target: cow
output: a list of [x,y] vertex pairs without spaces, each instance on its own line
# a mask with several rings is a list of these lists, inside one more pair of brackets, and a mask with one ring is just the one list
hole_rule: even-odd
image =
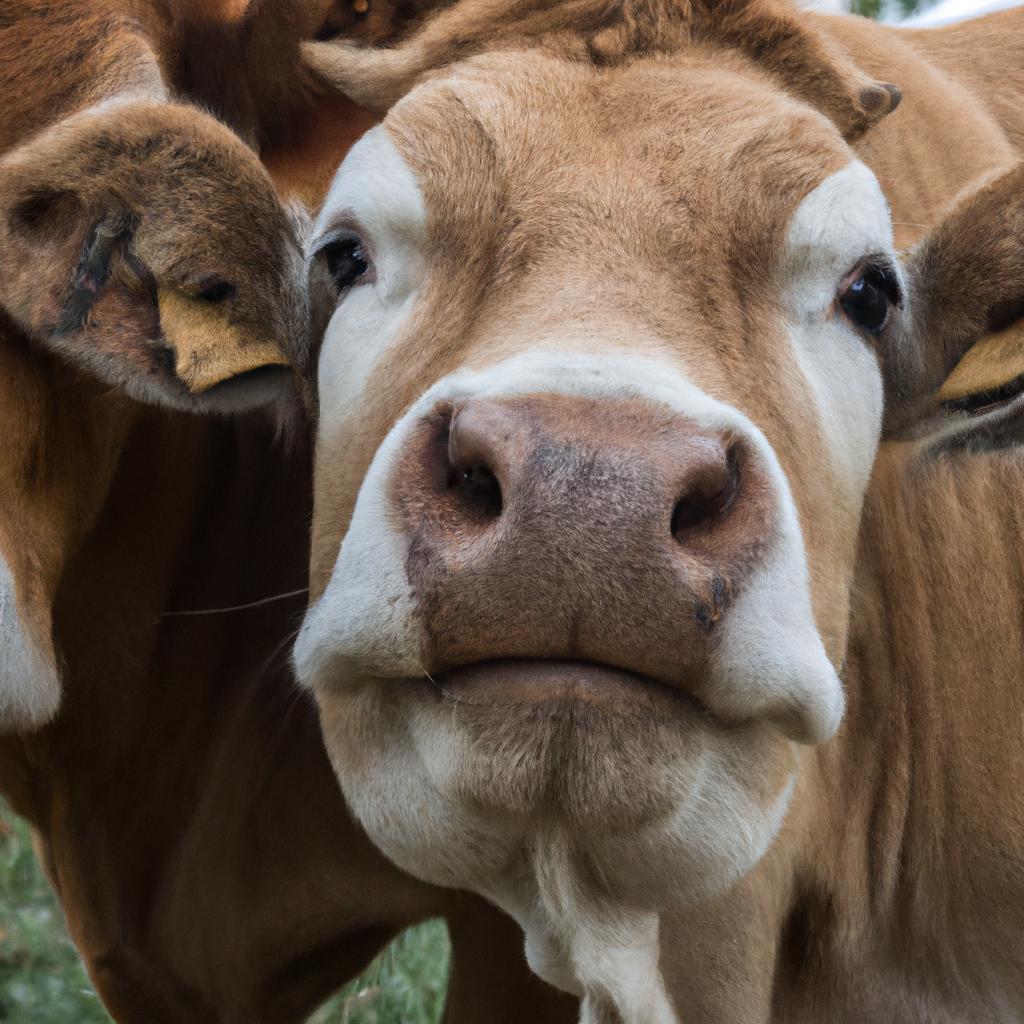
[[[271,111],[219,92],[201,57],[235,68],[243,88],[265,29],[258,17],[220,23],[154,4],[18,1],[0,11],[0,73],[5,101],[0,146],[0,611],[0,792],[32,826],[37,851],[62,904],[72,937],[105,1006],[119,1023],[301,1021],[406,926],[430,916],[446,916],[454,950],[447,1020],[560,1023],[575,1018],[575,1004],[533,978],[522,961],[516,926],[473,896],[450,893],[408,877],[382,857],[347,811],[323,750],[315,708],[294,686],[287,655],[307,589],[310,470],[304,413],[291,384],[306,355],[309,310],[301,238],[305,217],[277,197],[312,187],[319,165],[301,147],[339,159],[353,136],[334,131],[353,105],[313,91],[295,109],[313,122],[291,157]],[[277,158],[277,182],[244,140]],[[298,80],[298,37],[280,36],[280,51],[293,54]],[[273,72],[288,81],[286,58]],[[284,3],[264,9],[280,19]]]
[[333,280],[336,308],[313,359],[319,396],[310,603],[294,652],[299,679],[316,697],[332,766],[360,823],[394,863],[429,882],[475,891],[518,919],[533,970],[581,1000],[586,1024],[1018,1021],[1024,1013],[1024,625],[1020,346],[1024,283],[1024,8],[926,32],[798,11],[779,0],[569,0],[553,3],[478,0],[442,10],[400,45],[376,50],[336,40],[306,44],[305,61],[321,79],[386,118],[352,148],[333,182],[308,244],[314,271]]

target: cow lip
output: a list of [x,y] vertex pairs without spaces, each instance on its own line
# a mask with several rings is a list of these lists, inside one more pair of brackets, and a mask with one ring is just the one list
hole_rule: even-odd
[[639,703],[671,713],[696,712],[717,724],[718,718],[687,689],[605,663],[557,659],[523,658],[503,658],[469,663],[425,677],[425,682],[437,690],[445,698],[457,703],[495,707],[584,704],[610,710],[627,702],[633,708]]

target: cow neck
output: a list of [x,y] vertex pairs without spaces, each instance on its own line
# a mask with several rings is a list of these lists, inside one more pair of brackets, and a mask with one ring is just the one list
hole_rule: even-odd
[[[1020,667],[1024,656],[1024,609],[1020,572],[1024,557],[1024,485],[1018,456],[1002,454],[922,461],[908,445],[887,445],[879,456],[863,519],[848,655],[843,677],[849,706],[839,737],[817,754],[819,789],[811,825],[812,847],[832,849],[815,884],[826,895],[836,934],[874,936],[875,948],[855,952],[880,966],[905,961],[934,941],[939,921],[966,977],[996,979],[1014,943],[1015,919],[1023,893],[1024,845],[1019,829],[1024,800],[1015,782],[1024,770],[1020,733],[1024,706]],[[888,923],[891,947],[876,942]],[[998,895],[979,904],[976,892]]]
[[[256,1013],[256,989],[268,981],[246,963],[279,926],[305,928],[299,940],[266,965],[277,972],[273,996],[311,1007],[361,965],[382,938],[370,897],[354,901],[331,889],[329,866],[345,851],[347,869],[364,873],[368,895],[376,883],[425,914],[435,909],[418,887],[389,868],[349,820],[320,744],[315,712],[292,685],[287,648],[304,606],[303,594],[245,610],[208,615],[168,615],[239,605],[305,588],[310,464],[301,439],[290,452],[274,441],[275,425],[257,414],[237,421],[214,421],[142,410],[123,447],[105,506],[62,576],[55,612],[55,633],[63,664],[65,702],[54,724],[30,736],[2,741],[3,787],[38,831],[43,861],[61,897],[70,928],[105,1000],[124,1019],[150,1019],[155,1007],[165,1007],[174,1019],[206,1019],[211,994],[192,991],[200,976],[240,991],[218,994],[233,1011]],[[274,873],[302,874],[312,863],[325,866],[307,899],[296,899]],[[326,964],[308,955],[351,931],[357,936]],[[219,901],[238,898],[251,909],[247,917],[217,911]]]
[[64,567],[101,510],[117,468],[119,452],[135,421],[137,406],[109,389],[100,387],[63,362],[36,348],[0,313],[0,385],[3,389],[3,407],[0,417],[3,439],[0,467],[5,485],[0,495],[0,554],[13,574],[19,610],[26,629],[40,649],[50,648],[53,604]]

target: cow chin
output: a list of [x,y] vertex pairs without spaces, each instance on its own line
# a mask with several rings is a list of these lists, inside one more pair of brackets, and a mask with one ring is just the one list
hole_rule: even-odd
[[317,689],[326,741],[345,794],[372,839],[399,867],[434,884],[472,889],[492,899],[528,926],[529,906],[544,905],[556,931],[559,916],[579,918],[579,907],[565,907],[566,893],[574,890],[582,901],[611,901],[645,913],[695,901],[724,889],[756,864],[778,831],[787,806],[795,770],[795,746],[764,721],[725,725],[689,696],[613,668],[585,664],[506,661],[472,665],[432,678],[348,681]]

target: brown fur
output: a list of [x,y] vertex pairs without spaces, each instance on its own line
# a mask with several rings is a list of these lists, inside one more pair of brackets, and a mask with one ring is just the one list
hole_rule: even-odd
[[[431,383],[460,366],[488,366],[538,337],[586,350],[607,332],[629,340],[637,354],[667,350],[701,388],[738,405],[768,434],[795,493],[811,566],[816,618],[844,681],[849,710],[836,740],[798,755],[802,766],[785,828],[763,861],[723,895],[686,909],[665,907],[660,923],[660,969],[679,1020],[723,1023],[1014,1021],[1024,1006],[1024,812],[1021,758],[1024,530],[1020,454],[897,441],[882,444],[863,510],[836,508],[823,442],[805,419],[806,397],[792,392],[771,328],[771,259],[798,199],[844,162],[844,136],[875,172],[891,204],[900,245],[926,240],[910,260],[916,327],[909,336],[886,338],[891,403],[928,395],[979,336],[1021,314],[1019,170],[993,177],[1020,158],[1024,116],[1024,12],[1017,10],[932,32],[904,32],[856,20],[802,15],[758,4],[694,10],[684,3],[567,4],[463,4],[441,14],[403,47],[381,54],[318,45],[307,50],[319,72],[368,104],[386,108],[415,84],[431,80],[394,109],[386,126],[428,197],[430,278],[417,316],[372,374],[341,446],[320,448],[313,550],[313,594],[327,582],[370,459],[393,422]],[[458,706],[417,720],[400,712],[440,698],[388,686],[374,718],[372,679],[362,679],[349,700],[342,685],[320,692],[327,741],[338,769],[365,768],[375,728],[404,745],[411,720],[437,730],[437,764],[459,743],[453,723],[477,718],[476,773],[455,778],[475,808],[494,800],[495,823],[550,809],[516,804],[532,779],[530,758],[562,742],[562,764],[586,760],[584,731],[556,735],[566,717],[538,722]],[[607,748],[594,741],[587,779],[639,778],[638,806],[650,794],[651,766],[621,735]],[[870,98],[851,85],[860,76],[901,87],[901,108],[862,136]],[[658,764],[664,737],[658,732],[646,754]],[[612,1012],[595,997],[588,1022]],[[581,882],[607,894],[607,877]]]
[[[123,1022],[300,1021],[400,929],[426,916],[445,914],[453,926],[454,961],[449,1020],[572,1020],[574,1003],[543,989],[510,952],[518,941],[507,920],[474,899],[433,889],[401,875],[369,844],[345,808],[322,751],[314,708],[295,691],[285,656],[306,582],[309,466],[299,422],[289,449],[263,412],[222,423],[147,409],[104,382],[102,371],[67,344],[51,345],[40,279],[58,290],[87,250],[91,224],[117,222],[109,285],[79,342],[106,346],[108,356],[127,361],[120,384],[139,387],[138,339],[161,341],[153,326],[167,319],[167,293],[181,332],[265,331],[299,346],[275,240],[295,244],[292,227],[250,151],[198,110],[158,102],[177,65],[175,16],[157,5],[36,4],[7,5],[0,15],[0,71],[10,83],[4,145],[24,166],[0,180],[17,259],[5,264],[5,294],[20,322],[0,315],[0,480],[0,549],[17,577],[19,605],[38,643],[54,645],[65,686],[64,707],[49,726],[0,739],[0,788],[34,828],[38,849],[97,990],[116,1019]],[[231,324],[215,326],[194,306],[192,272],[231,273]],[[146,96],[94,122],[75,112],[124,89],[133,95],[140,80]],[[24,191],[33,182],[48,187],[41,204]],[[254,602],[252,609],[207,613]]]
[[292,192],[314,205],[347,149],[377,118],[346,99],[328,95],[301,63],[299,47],[302,39],[343,37],[365,43],[388,44],[409,30],[426,12],[444,4],[445,0],[372,0],[365,15],[354,11],[352,0],[249,0],[235,5],[197,3],[176,5],[180,41],[179,87],[214,112],[259,149],[284,191]]
[[[411,445],[395,478],[395,499],[410,538],[406,572],[417,597],[429,644],[423,655],[431,674],[483,659],[526,657],[582,660],[625,667],[685,691],[711,640],[715,622],[743,586],[772,515],[757,462],[737,444],[740,483],[727,515],[713,516],[677,538],[670,530],[674,506],[700,487],[701,472],[712,478],[710,494],[728,485],[724,440],[706,436],[667,409],[652,413],[640,403],[597,404],[588,400],[534,398],[529,400],[473,404],[457,412],[453,427],[450,411],[442,411],[423,424],[422,443]],[[468,415],[500,443],[473,458],[497,475],[501,493],[501,516],[450,483],[448,449]]]

